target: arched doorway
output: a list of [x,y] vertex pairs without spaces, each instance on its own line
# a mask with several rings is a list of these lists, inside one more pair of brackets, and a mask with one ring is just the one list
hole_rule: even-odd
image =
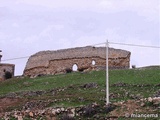
[[74,64],[72,67],[72,71],[78,71],[78,67],[77,64]]
[[95,65],[96,64],[95,60],[92,60],[92,65]]

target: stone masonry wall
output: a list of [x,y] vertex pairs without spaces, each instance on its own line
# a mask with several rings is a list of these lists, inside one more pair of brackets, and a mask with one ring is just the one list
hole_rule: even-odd
[[[55,51],[45,51],[39,52],[31,56],[28,61],[25,68],[24,72],[24,76],[31,76],[46,75],[55,74],[66,73],[66,69],[72,69],[73,65],[76,64],[78,68],[78,71],[104,69],[106,64],[106,48],[104,47],[95,47],[87,46],[89,47],[84,47],[67,49]],[[109,49],[109,68],[129,68],[130,64],[130,54],[132,54],[128,51],[118,49],[110,48]],[[95,65],[92,64],[92,61],[95,61]]]
[[10,72],[12,74],[12,78],[14,76],[14,72],[15,66],[14,64],[4,64],[0,63],[0,81],[3,80],[5,80],[4,76],[5,74],[5,72]]

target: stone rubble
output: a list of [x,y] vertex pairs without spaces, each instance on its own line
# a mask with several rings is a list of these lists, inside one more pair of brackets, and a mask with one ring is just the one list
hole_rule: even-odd
[[96,83],[86,83],[88,84],[84,84],[84,85],[80,87],[85,88],[87,89],[88,88],[97,88],[98,86],[98,84]]
[[[11,112],[7,112],[3,115],[3,119],[8,120],[9,120],[9,116],[10,118],[11,116],[18,119],[19,120],[24,120],[22,119],[26,116],[29,116],[31,118],[38,118],[40,116],[44,117],[45,116],[55,117],[60,114],[66,114],[68,117],[73,118],[76,116],[80,116],[81,115],[86,114],[87,105],[86,108],[84,105],[83,107],[69,108],[59,107],[55,108],[51,107],[42,109],[36,109],[34,110],[33,108],[33,110],[29,108],[27,110],[23,110],[19,111],[15,110]],[[94,103],[95,104],[92,104],[90,105],[91,109],[96,109],[94,108],[98,105]]]
[[[100,115],[96,113],[109,113],[115,109],[117,105],[124,106],[122,105],[127,103],[123,101],[118,103],[112,104],[110,104],[106,106],[103,106],[103,107],[96,103],[92,103],[92,104],[84,106],[64,108],[65,107],[47,107],[49,108],[42,107],[41,109],[36,107],[32,109],[29,105],[28,109],[27,106],[23,107],[23,109],[21,110],[14,110],[10,112],[5,112],[2,117],[4,120],[8,120],[11,118],[9,117],[15,118],[19,120],[23,120],[26,116],[27,117],[34,119],[34,120],[40,117],[42,118],[46,118],[45,117],[49,120],[53,119],[56,120],[56,117],[60,115],[62,116],[62,120],[66,118],[69,118],[74,120],[75,117],[86,116],[92,116],[96,119],[100,119]],[[158,108],[159,110],[160,98],[160,97],[148,97],[150,98],[146,98],[135,101],[135,103],[139,104],[141,108],[142,107],[145,107],[148,103],[152,103],[154,108],[155,106],[157,110]],[[115,118],[116,118],[116,116],[112,116]],[[42,104],[42,105],[46,106],[43,104]]]
[[160,97],[160,90],[158,90],[154,95],[154,97]]

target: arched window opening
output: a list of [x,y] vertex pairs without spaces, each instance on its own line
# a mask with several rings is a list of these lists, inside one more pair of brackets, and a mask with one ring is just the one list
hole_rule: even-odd
[[96,63],[94,59],[92,62],[92,65],[95,65]]
[[73,71],[78,71],[78,67],[77,64],[74,64],[72,68]]

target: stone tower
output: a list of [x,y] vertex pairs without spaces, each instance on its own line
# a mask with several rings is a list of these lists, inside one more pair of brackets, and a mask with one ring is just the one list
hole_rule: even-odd
[[0,50],[0,64],[1,62],[2,55],[1,54],[2,50]]
[[[11,78],[14,76],[15,65],[14,64],[2,63],[1,64],[2,53],[1,55],[2,50],[0,50],[0,81],[3,80]],[[8,74],[8,75],[7,76],[7,74]]]

